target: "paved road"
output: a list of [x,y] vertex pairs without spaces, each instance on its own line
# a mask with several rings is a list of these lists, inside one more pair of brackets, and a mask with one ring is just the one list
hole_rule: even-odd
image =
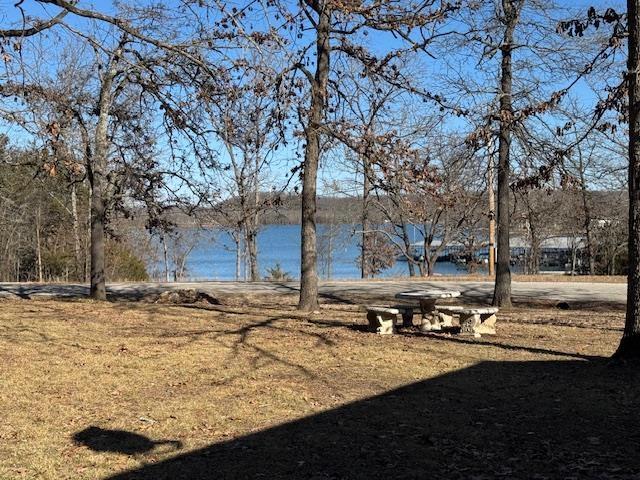
[[[490,300],[493,290],[493,283],[477,281],[426,281],[404,280],[376,280],[374,281],[329,281],[320,283],[320,294],[326,297],[339,299],[360,296],[370,296],[391,297],[399,291],[419,289],[454,289],[462,292],[463,297],[482,302]],[[624,304],[626,300],[626,284],[617,283],[541,282],[513,282],[513,301],[521,302],[547,300],[586,303],[609,303]],[[255,293],[296,293],[299,287],[297,282],[281,283],[260,282],[254,283],[217,281],[219,282],[160,283],[116,283],[107,285],[109,294],[115,297],[126,298],[137,298],[146,294],[181,288],[195,288],[212,294]],[[23,298],[46,297],[79,297],[88,295],[88,286],[79,284],[0,283],[0,297],[17,295]]]

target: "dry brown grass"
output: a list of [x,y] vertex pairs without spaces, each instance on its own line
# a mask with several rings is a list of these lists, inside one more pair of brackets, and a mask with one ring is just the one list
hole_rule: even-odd
[[[250,434],[261,435],[271,427],[382,394],[409,383],[437,381],[484,362],[536,362],[544,360],[567,365],[590,358],[607,357],[614,351],[620,336],[622,313],[577,312],[548,309],[503,311],[497,336],[465,341],[452,336],[425,336],[412,332],[382,337],[363,332],[364,316],[356,306],[324,305],[320,312],[309,316],[296,313],[288,297],[271,298],[235,305],[195,308],[119,303],[40,301],[5,301],[0,306],[0,411],[0,479],[97,479],[214,445],[231,443]],[[138,433],[153,440],[175,440],[183,443],[179,451],[167,443],[137,454],[95,451],[74,441],[72,436],[90,426]],[[253,462],[231,476],[219,463],[220,478],[255,478]],[[273,476],[266,472],[262,478],[311,478],[310,470],[286,476],[275,460]],[[429,417],[435,436],[451,420]],[[203,472],[182,468],[184,478],[202,478]],[[355,475],[349,478],[378,478],[373,471],[367,477]],[[494,379],[496,392],[501,389],[501,379]],[[143,478],[164,478],[157,472]],[[177,474],[166,473],[166,478],[178,478]],[[492,389],[490,380],[482,388]]]

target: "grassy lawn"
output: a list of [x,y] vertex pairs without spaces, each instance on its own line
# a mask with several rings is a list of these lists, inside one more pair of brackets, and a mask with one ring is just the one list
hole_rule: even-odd
[[39,301],[4,301],[0,305],[0,479],[215,478],[638,478],[640,467],[637,445],[640,441],[640,378],[635,368],[608,365],[606,358],[615,350],[621,334],[623,313],[547,309],[514,309],[499,316],[498,335],[476,339],[418,334],[409,330],[393,336],[378,336],[364,332],[365,315],[354,305],[327,305],[311,316],[299,315],[291,297],[240,299],[205,308],[123,303]]

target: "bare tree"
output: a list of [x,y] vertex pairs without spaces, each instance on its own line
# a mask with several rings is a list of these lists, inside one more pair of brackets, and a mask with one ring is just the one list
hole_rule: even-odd
[[[322,139],[332,135],[326,121],[327,114],[334,109],[339,101],[341,88],[340,84],[330,82],[335,71],[332,67],[337,59],[346,55],[359,60],[365,75],[374,74],[383,75],[393,82],[404,82],[402,77],[391,61],[398,55],[390,51],[379,58],[365,47],[362,37],[371,31],[383,31],[392,32],[414,45],[423,46],[428,44],[433,32],[429,28],[442,21],[448,11],[456,8],[450,4],[427,0],[413,2],[371,2],[347,3],[331,0],[306,0],[293,9],[285,2],[274,2],[272,15],[285,20],[283,34],[289,36],[292,29],[294,37],[289,45],[289,65],[282,76],[292,88],[288,91],[307,93],[308,105],[300,104],[297,112],[301,122],[304,141],[304,159],[301,166],[302,186],[302,201],[301,282],[299,308],[305,311],[314,311],[318,306],[316,199],[318,167],[322,154]],[[417,34],[413,38],[411,33],[417,30]]]
[[625,328],[621,342],[615,355],[619,357],[640,357],[640,113],[639,109],[640,97],[640,0],[628,0],[627,4],[628,12],[628,98],[629,144],[628,148],[629,160],[629,237],[628,242],[629,260],[627,306]]
[[[160,224],[154,219],[163,207],[159,189],[165,189],[165,196],[183,196],[184,190],[193,186],[195,176],[186,171],[187,156],[181,150],[177,135],[184,133],[183,144],[192,145],[192,157],[211,158],[204,131],[199,126],[195,110],[189,108],[190,101],[204,89],[211,90],[220,86],[217,82],[222,76],[218,70],[211,68],[205,55],[213,50],[213,39],[219,40],[218,32],[213,28],[207,33],[195,28],[183,28],[194,23],[184,20],[199,15],[200,11],[187,5],[119,6],[115,13],[83,8],[76,3],[62,0],[35,0],[35,3],[56,6],[60,13],[50,22],[38,22],[36,26],[57,25],[76,39],[92,48],[99,68],[95,91],[85,98],[95,101],[91,109],[85,103],[82,109],[69,109],[66,115],[73,118],[85,140],[86,174],[91,190],[91,296],[101,299],[106,298],[104,264],[105,226],[110,207],[126,207],[132,195],[147,206],[150,229],[157,228]],[[158,168],[157,155],[151,146],[157,139],[147,133],[153,124],[149,115],[159,107],[163,115],[161,121],[167,135],[166,141],[174,165]],[[162,179],[170,171],[175,174],[182,168],[181,183],[170,185]],[[108,162],[116,156],[119,160],[119,173],[116,179]],[[59,137],[55,124],[50,136]],[[15,5],[22,9],[24,1]]]
[[[433,275],[437,259],[453,240],[460,236],[463,230],[468,230],[475,222],[476,212],[482,198],[482,177],[474,167],[473,154],[463,145],[455,147],[455,137],[438,145],[434,135],[430,148],[414,151],[406,150],[394,158],[387,155],[375,158],[380,174],[374,186],[385,194],[377,206],[383,210],[390,223],[395,226],[395,233],[400,241],[395,242],[400,254],[411,264],[416,265],[423,276]],[[421,248],[418,255],[412,240],[414,236],[410,235],[409,228],[415,231],[415,235],[420,239]]]
[[277,106],[272,96],[270,80],[274,75],[274,58],[269,62],[264,51],[262,55],[253,55],[249,68],[242,76],[242,81],[223,98],[212,99],[204,105],[208,120],[225,148],[226,158],[220,160],[221,194],[229,197],[224,201],[211,205],[218,216],[224,217],[222,228],[229,231],[236,243],[237,271],[238,277],[242,254],[246,250],[249,269],[249,280],[260,281],[257,238],[261,223],[260,216],[266,210],[273,207],[277,201],[277,195],[265,190],[269,167],[278,148],[282,146],[284,134],[277,119]]

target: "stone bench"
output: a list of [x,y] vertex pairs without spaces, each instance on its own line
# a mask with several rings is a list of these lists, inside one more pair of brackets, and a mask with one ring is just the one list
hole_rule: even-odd
[[413,316],[415,310],[420,310],[420,304],[399,304],[397,305],[393,305],[391,308],[399,310],[399,311],[402,316],[403,324],[402,322],[403,327],[409,327],[413,326]]
[[461,330],[460,335],[470,335],[475,337],[479,337],[483,334],[496,334],[495,327],[497,319],[496,315],[499,310],[498,307],[478,307],[456,306],[438,306],[437,309],[442,326],[452,326],[452,317],[455,315],[459,316]]
[[396,308],[392,308],[381,306],[371,306],[367,308],[367,318],[371,331],[380,334],[393,334],[395,330],[395,324],[400,310]]

